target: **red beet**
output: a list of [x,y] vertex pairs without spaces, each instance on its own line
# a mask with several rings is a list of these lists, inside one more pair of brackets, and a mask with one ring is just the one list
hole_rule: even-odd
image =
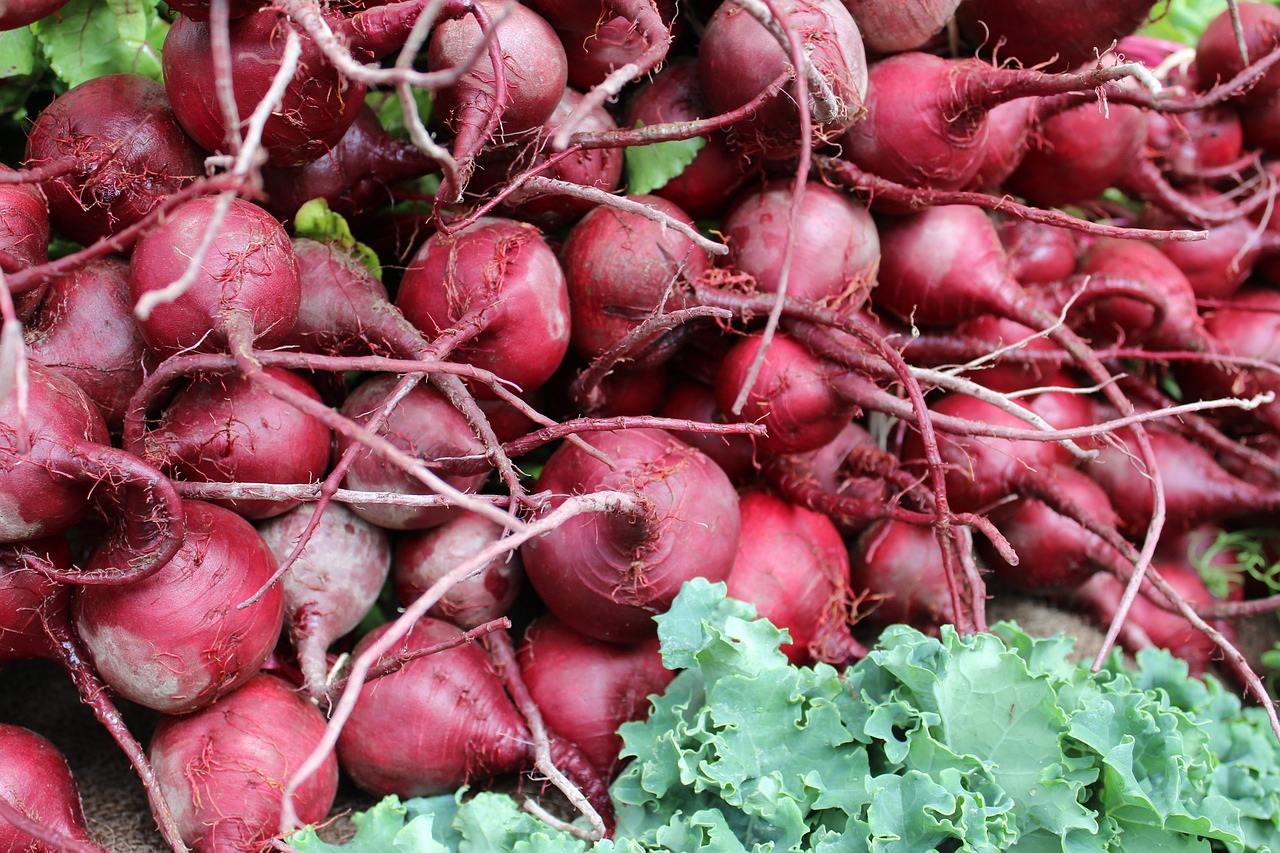
[[[504,528],[496,522],[470,512],[460,511],[448,522],[432,530],[410,533],[402,537],[397,544],[392,570],[397,600],[407,607],[448,572],[501,538]],[[501,556],[480,568],[476,574],[455,585],[428,611],[429,615],[465,629],[473,628],[507,614],[522,587],[523,569],[518,554]]]
[[546,614],[527,627],[517,654],[522,676],[548,727],[557,735],[577,745],[605,779],[613,779],[622,769],[619,756],[623,743],[616,730],[625,722],[643,719],[650,710],[649,695],[661,693],[675,675],[663,667],[656,637],[625,645],[598,641],[577,632]]
[[[332,432],[326,425],[265,391],[261,384],[237,375],[211,375],[198,378],[177,394],[145,437],[146,457],[174,479],[197,482],[296,484],[318,481],[327,472]],[[217,503],[250,519],[267,518],[288,511],[296,502],[271,500],[230,500]],[[319,402],[321,396],[300,375],[277,368],[266,368],[266,372],[297,392]]]
[[[258,590],[276,571],[276,561],[267,545],[249,523],[228,510],[199,501],[185,501],[186,539],[176,555],[146,579],[132,583],[80,588],[73,601],[75,625],[104,680],[122,697],[166,713],[186,713],[205,706],[243,684],[259,670],[277,641],[283,618],[283,594],[277,585],[251,606],[240,610],[236,606]],[[121,559],[122,554],[108,543],[91,554],[86,567],[91,571]]]
[[867,652],[848,632],[852,619],[848,553],[841,535],[828,517],[791,503],[771,492],[754,490],[741,495],[742,532],[733,566],[727,580],[728,596],[753,603],[760,616],[789,631],[792,640],[781,648],[792,663],[828,662],[842,668]]
[[655,634],[653,616],[666,611],[684,581],[699,575],[715,582],[728,576],[740,531],[737,495],[725,474],[705,455],[661,430],[634,429],[583,435],[588,444],[608,455],[612,465],[590,456],[573,444],[564,444],[549,459],[537,483],[538,490],[551,492],[555,506],[567,495],[617,489],[640,499],[646,507],[636,514],[591,513],[575,516],[549,533],[528,542],[521,551],[529,581],[557,618],[586,635],[615,642],[633,642]]
[[[198,853],[235,853],[260,849],[263,843],[279,835],[284,788],[324,735],[326,720],[318,708],[281,679],[260,673],[213,705],[189,714],[161,719],[148,749],[161,787],[178,820],[184,840]],[[293,807],[300,822],[317,823],[328,815],[337,792],[339,768],[333,752],[293,793]]]
[[465,314],[484,312],[485,330],[457,350],[454,358],[491,371],[529,392],[551,377],[568,349],[570,337],[569,296],[560,264],[535,227],[507,219],[483,218],[460,232],[433,235],[419,251],[402,279],[395,304],[429,339],[455,326]]

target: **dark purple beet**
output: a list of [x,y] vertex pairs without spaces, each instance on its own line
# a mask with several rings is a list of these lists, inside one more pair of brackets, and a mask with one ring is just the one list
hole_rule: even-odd
[[[571,347],[584,358],[593,358],[615,344],[661,306],[670,311],[687,306],[687,301],[677,295],[664,300],[672,280],[694,282],[711,267],[705,252],[682,234],[640,215],[601,205],[587,215],[571,231],[561,253],[572,312]],[[638,362],[650,365],[665,362],[673,353],[683,332],[676,330],[651,341],[631,356]],[[682,222],[693,223],[689,216],[665,199],[643,195],[630,197],[634,201],[651,205]]]
[[1015,59],[1024,67],[1036,66],[1054,60],[1048,70],[1062,70],[1082,64],[1094,58],[1096,51],[1105,51],[1113,41],[1134,32],[1147,18],[1156,0],[1123,0],[1116,2],[1065,0],[969,0],[958,7],[956,19],[967,41],[997,51],[1001,60]]
[[25,339],[31,359],[75,381],[101,410],[109,426],[118,428],[122,423],[129,399],[142,383],[147,367],[154,359],[147,352],[134,318],[128,283],[128,263],[118,258],[109,257],[91,262],[80,269],[50,283],[43,298],[25,325]]
[[[426,461],[441,457],[484,455],[484,449],[465,419],[442,394],[429,385],[418,384],[398,405],[379,433],[399,448]],[[345,488],[367,491],[396,491],[418,495],[433,494],[429,488],[399,468],[366,450],[359,454],[344,479]],[[350,507],[364,519],[380,526],[395,529],[424,529],[442,524],[452,517],[454,510],[446,507],[418,507],[383,504],[355,505]],[[359,422],[366,422],[381,406],[397,382],[397,376],[375,374],[353,390],[341,409],[343,414]],[[478,489],[487,475],[482,474],[445,478],[451,485],[464,491]],[[341,435],[337,440],[336,452],[340,456],[353,441]]]
[[[1197,43],[1194,64],[1197,80],[1201,87],[1207,88],[1230,79],[1242,71],[1245,66],[1239,50],[1230,14],[1225,10],[1206,27]],[[1280,9],[1271,3],[1257,2],[1240,2],[1238,6],[1247,54],[1250,62],[1255,62],[1280,44]],[[1260,81],[1239,97],[1241,101],[1251,104],[1263,101],[1280,87],[1280,66],[1273,66]]]
[[[365,84],[346,79],[325,59],[319,47],[309,37],[303,36],[299,69],[287,89],[284,100],[267,121],[261,138],[271,166],[298,166],[314,161],[338,144],[354,120],[365,96]],[[167,91],[179,123],[200,146],[211,152],[231,153],[216,87],[209,23],[179,16],[168,32],[163,47],[163,64]],[[234,97],[242,120],[246,119],[266,94],[283,56],[288,19],[273,7],[267,6],[230,22],[231,62]]]
[[[745,177],[745,165],[742,158],[730,149],[726,131],[716,130],[706,135],[704,145],[685,169],[662,186],[653,190],[653,194],[671,201],[695,219],[709,218],[717,214]],[[625,125],[629,127],[695,120],[709,117],[711,113],[698,76],[696,59],[684,58],[671,62],[649,82],[635,91],[628,100]]]
[[[328,469],[332,431],[326,425],[267,392],[260,383],[236,374],[201,376],[176,394],[145,438],[146,457],[174,479],[197,482],[297,484],[320,481]],[[269,500],[232,500],[215,502],[250,519],[267,518],[288,511],[297,502]],[[296,374],[279,368],[265,368],[266,372],[299,393],[319,402],[321,397],[307,381]]]
[[135,223],[166,198],[203,174],[203,154],[177,121],[164,87],[154,80],[134,74],[113,74],[89,79],[58,97],[38,115],[28,134],[25,161],[30,168],[72,160],[77,168],[69,173],[44,183],[51,221],[58,231],[75,241],[86,245]]
[[[209,352],[226,348],[228,315],[246,315],[257,345],[266,349],[284,342],[296,321],[301,297],[298,271],[291,244],[281,224],[260,207],[238,198],[234,199],[190,288],[172,302],[158,306],[140,326],[143,337],[151,348],[165,355],[190,347]],[[149,291],[161,290],[182,277],[205,237],[217,199],[202,196],[177,207],[159,226],[140,237],[131,256],[130,287],[134,301]]]

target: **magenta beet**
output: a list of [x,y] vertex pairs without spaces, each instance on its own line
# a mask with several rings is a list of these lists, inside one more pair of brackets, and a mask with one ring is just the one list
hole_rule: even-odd
[[[308,690],[315,696],[324,691],[327,668],[325,653],[334,641],[352,631],[371,610],[390,571],[391,545],[388,532],[359,518],[343,504],[329,503],[300,556],[282,579],[287,625]],[[290,556],[312,517],[315,505],[305,504],[259,524],[258,530],[281,565]]]
[[676,673],[663,668],[656,637],[629,644],[610,643],[593,639],[571,629],[548,614],[535,620],[526,630],[518,651],[521,674],[546,723],[557,735],[577,745],[605,779],[613,779],[622,769],[619,755],[623,742],[617,731],[622,723],[645,718],[650,710],[649,695],[661,693]]
[[[398,405],[380,432],[397,447],[428,462],[439,457],[483,455],[483,447],[466,420],[439,391],[429,385],[418,384]],[[396,491],[412,494],[432,494],[429,488],[400,469],[366,450],[360,453],[344,479],[345,488],[364,491]],[[447,507],[419,507],[384,504],[354,504],[350,507],[362,518],[380,526],[395,529],[423,529],[439,525],[451,518],[454,511]],[[398,380],[392,375],[375,375],[366,380],[351,393],[342,407],[343,414],[364,423],[380,408]],[[445,478],[455,487],[466,491],[475,490],[483,484],[486,474]],[[337,441],[336,454],[340,456],[352,442],[343,435]]]
[[567,351],[570,338],[569,296],[559,262],[535,226],[504,219],[484,218],[467,228],[449,235],[436,234],[425,243],[405,273],[395,302],[404,314],[429,340],[452,328],[467,314],[482,315],[484,330],[455,353],[455,359],[488,370],[530,392],[552,376]]
[[[249,523],[227,509],[196,501],[184,501],[187,525],[185,541],[176,555],[148,578],[133,583],[85,587],[77,591],[73,604],[74,623],[104,680],[121,696],[164,713],[186,713],[210,704],[253,677],[276,644],[283,618],[283,593],[278,585],[245,610],[236,608],[270,578],[278,566],[268,546]],[[108,543],[98,548],[87,561],[89,570],[120,560],[121,554]]]
[[636,429],[583,435],[588,444],[612,458],[612,466],[567,443],[551,455],[536,487],[551,492],[557,505],[568,495],[615,489],[640,498],[645,508],[636,514],[590,513],[579,515],[522,547],[522,555],[530,583],[559,620],[589,636],[615,642],[632,642],[654,635],[653,616],[666,611],[684,581],[699,575],[713,581],[724,579],[731,568],[741,527],[737,496],[726,475],[705,455],[662,430]]
[[[161,719],[148,749],[160,786],[177,819],[185,842],[197,853],[236,853],[260,849],[262,844],[279,834],[284,788],[321,739],[327,722],[318,708],[287,683],[271,675],[259,674],[214,704],[190,714]],[[293,807],[303,824],[323,821],[332,807],[338,786],[338,762],[331,751],[322,765],[293,794]]]
[[728,596],[755,604],[760,616],[789,631],[792,641],[781,648],[791,662],[801,664],[819,661],[843,666],[865,655],[866,651],[850,634],[852,593],[849,587],[849,559],[846,544],[829,517],[791,503],[769,491],[751,490],[741,496],[742,533],[733,567],[727,579]]
[[[473,513],[460,510],[445,524],[430,530],[407,533],[398,540],[392,565],[392,575],[397,600],[406,607],[422,595],[445,574],[500,539],[505,529],[495,521]],[[465,629],[470,629],[508,614],[523,585],[523,566],[517,553],[503,555],[480,568],[477,573],[451,587],[427,614]]]
[[[62,838],[77,841],[90,850],[102,850],[89,833],[77,784],[65,759],[54,744],[44,736],[20,726],[0,723],[0,793],[10,806]],[[0,850],[45,853],[61,848],[28,834],[0,816]]]

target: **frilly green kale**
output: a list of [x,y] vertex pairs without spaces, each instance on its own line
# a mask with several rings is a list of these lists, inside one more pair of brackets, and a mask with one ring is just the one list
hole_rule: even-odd
[[722,853],[742,851],[1020,851],[1280,851],[1280,747],[1260,710],[1248,708],[1216,681],[1189,678],[1184,664],[1161,651],[1139,654],[1137,671],[1125,669],[1118,657],[1097,674],[1069,661],[1070,639],[1035,639],[1006,622],[987,633],[963,637],[945,628],[939,640],[904,626],[890,627],[867,658],[840,674],[830,666],[794,667],[778,649],[787,634],[757,618],[752,607],[725,597],[724,585],[693,580],[658,623],[665,665],[682,671],[654,704],[649,720],[624,725],[625,755],[635,759],[612,788],[620,822],[616,839],[591,844],[540,823],[505,795],[487,793],[384,802],[357,818],[360,833],[346,846],[326,845],[309,828],[289,840],[299,851],[401,851],[405,853],[508,851],[664,851]]

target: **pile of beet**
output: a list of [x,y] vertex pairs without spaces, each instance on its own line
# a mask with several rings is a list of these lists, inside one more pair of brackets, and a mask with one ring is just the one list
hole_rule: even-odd
[[[694,576],[720,582],[790,633],[793,663],[852,663],[890,622],[985,631],[988,601],[1028,594],[1087,616],[1124,648],[1167,647],[1199,673],[1219,669],[1277,718],[1254,665],[1235,643],[1236,620],[1280,607],[1276,590],[1238,570],[1250,560],[1219,546],[1270,526],[1280,502],[1280,216],[1280,6],[1248,2],[1211,24],[1194,50],[1133,34],[1163,3],[1090,4],[869,0],[554,3],[183,0],[162,46],[165,81],[111,74],[69,88],[30,120],[25,151],[0,170],[0,665],[37,658],[56,663],[133,767],[163,843],[175,851],[253,851],[330,814],[341,779],[372,795],[418,796],[498,783],[584,813],[598,838],[613,831],[608,785],[620,770],[616,730],[667,685],[652,620]],[[69,770],[42,734],[0,721],[0,848],[94,850]],[[350,227],[346,240],[313,225],[320,204]],[[386,131],[372,103],[402,108],[404,133]],[[0,13],[0,28],[20,28],[55,9]],[[127,721],[137,708],[159,721],[144,745]],[[431,117],[420,118],[414,88],[432,96]]]

